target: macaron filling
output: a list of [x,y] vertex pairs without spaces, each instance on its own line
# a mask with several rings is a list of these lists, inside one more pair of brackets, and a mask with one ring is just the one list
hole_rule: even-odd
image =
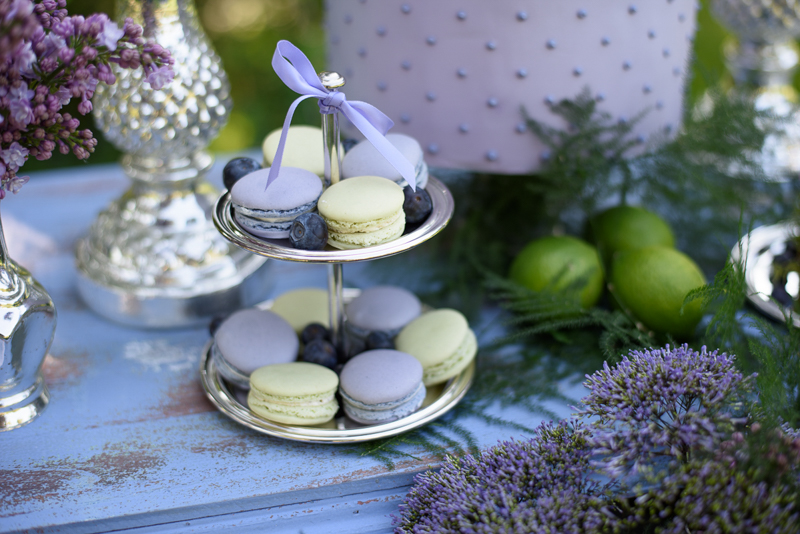
[[423,368],[423,383],[428,386],[443,382],[455,376],[468,366],[469,363],[474,357],[477,351],[477,340],[473,331],[470,328],[455,352],[438,364]]
[[357,422],[364,424],[371,424],[381,422],[391,422],[411,414],[420,408],[425,398],[427,392],[425,387],[421,382],[417,388],[404,397],[395,401],[373,404],[368,404],[353,398],[340,387],[340,392],[343,402],[343,408],[348,417]]

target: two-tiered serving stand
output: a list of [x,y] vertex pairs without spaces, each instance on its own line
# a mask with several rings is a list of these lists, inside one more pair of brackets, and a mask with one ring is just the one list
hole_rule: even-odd
[[[252,253],[275,260],[320,264],[328,264],[328,288],[331,324],[330,328],[333,341],[343,351],[346,347],[344,303],[357,296],[358,290],[344,290],[343,285],[343,264],[379,259],[405,252],[431,239],[447,225],[454,212],[454,201],[448,187],[431,175],[425,188],[432,200],[432,212],[426,221],[393,241],[369,247],[349,250],[339,250],[331,247],[318,251],[301,250],[292,247],[288,240],[272,240],[260,238],[248,233],[234,220],[230,192],[223,194],[216,203],[213,219],[220,233],[231,242]],[[211,343],[204,349],[201,361],[201,381],[209,399],[218,409],[238,423],[262,433],[290,440],[325,443],[349,443],[381,439],[405,432],[429,423],[454,407],[464,396],[472,383],[475,371],[474,362],[458,375],[443,385],[430,387],[424,404],[418,411],[397,421],[369,426],[360,425],[343,416],[321,426],[293,426],[272,422],[256,416],[247,406],[246,393],[231,386],[220,376],[210,355]],[[322,128],[325,141],[326,181],[334,183],[339,181],[341,165],[341,145],[339,141],[338,114],[322,115]],[[343,78],[335,73],[320,73],[320,79],[327,89],[335,90],[345,84]],[[268,308],[271,303],[267,302],[261,306]]]

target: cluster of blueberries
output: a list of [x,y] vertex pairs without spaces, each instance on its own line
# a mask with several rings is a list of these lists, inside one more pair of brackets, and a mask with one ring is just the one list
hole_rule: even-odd
[[[324,250],[328,240],[328,228],[324,220],[319,214],[311,212],[300,215],[295,219],[290,228],[289,240],[293,248],[305,250]],[[424,189],[418,188],[415,192],[410,186],[406,186],[403,191],[405,196],[403,207],[406,219],[406,228],[413,228],[427,219],[432,210],[432,202],[430,196]],[[260,164],[252,158],[239,157],[231,160],[226,164],[223,170],[223,184],[229,191],[237,181],[246,175],[262,168]]]
[[[304,328],[300,336],[303,347],[301,361],[318,364],[333,370],[338,374],[347,359],[347,355],[341,353],[331,342],[330,329],[319,323],[311,323]],[[364,350],[389,349],[395,348],[391,337],[386,332],[376,331],[370,333],[366,338]]]

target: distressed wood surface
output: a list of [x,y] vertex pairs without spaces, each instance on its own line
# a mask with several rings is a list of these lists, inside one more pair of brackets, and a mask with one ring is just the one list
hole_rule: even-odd
[[[116,165],[81,168],[34,176],[20,194],[2,201],[3,223],[12,257],[30,269],[50,292],[59,312],[56,337],[43,367],[52,398],[43,416],[23,428],[0,434],[0,532],[100,532],[130,529],[140,532],[215,532],[235,529],[239,532],[391,532],[391,518],[417,473],[436,465],[436,459],[421,450],[408,449],[413,456],[390,470],[372,458],[359,456],[346,446],[314,445],[285,441],[256,433],[226,418],[207,401],[199,381],[198,361],[209,335],[204,328],[152,332],[114,325],[90,312],[77,295],[73,254],[74,242],[85,233],[98,212],[129,185]],[[275,262],[271,265],[274,295],[295,287],[325,286],[325,267]],[[513,436],[510,430],[487,426],[477,420],[464,421],[485,446]],[[344,276],[349,284],[367,287],[371,283],[363,267],[349,265]],[[503,413],[533,427],[541,418],[521,409]],[[224,159],[211,174],[218,181]],[[552,409],[567,414],[566,406],[554,405]],[[579,385],[571,396],[580,396]]]

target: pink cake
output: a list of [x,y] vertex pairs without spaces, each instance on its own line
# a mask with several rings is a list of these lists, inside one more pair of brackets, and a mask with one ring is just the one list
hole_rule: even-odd
[[[684,84],[695,23],[696,0],[606,0],[600,2],[585,0],[327,0],[328,68],[345,75],[347,98],[371,102],[395,121],[394,131],[408,134],[420,140],[430,166],[512,174],[535,172],[548,151],[526,127],[521,110],[522,105],[532,117],[558,127],[565,125],[549,111],[546,102],[574,97],[588,87],[602,109],[621,121],[629,120],[645,109],[651,109],[633,133],[642,143],[676,130],[680,125]],[[343,120],[344,134],[357,137],[357,132]]]

